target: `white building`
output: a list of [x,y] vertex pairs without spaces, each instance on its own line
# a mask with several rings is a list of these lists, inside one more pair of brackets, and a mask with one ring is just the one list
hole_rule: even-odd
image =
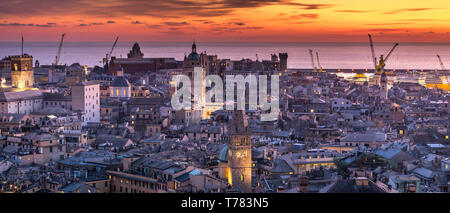
[[0,113],[24,114],[28,114],[42,108],[43,96],[39,90],[35,89],[21,89],[9,88],[5,88],[0,91]]
[[71,86],[72,90],[72,111],[80,111],[82,114],[82,118],[83,126],[87,125],[87,123],[92,122],[100,122],[100,86],[97,82],[91,81],[83,82]]

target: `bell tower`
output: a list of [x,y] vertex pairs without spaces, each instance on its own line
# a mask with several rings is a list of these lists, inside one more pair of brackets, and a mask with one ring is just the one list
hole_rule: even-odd
[[245,193],[249,193],[252,192],[252,183],[251,185],[252,178],[251,173],[252,175],[252,159],[251,154],[252,146],[248,124],[244,110],[237,110],[233,112],[232,123],[230,127],[230,135],[228,143],[229,148],[228,157],[229,166],[231,171],[231,182],[232,188],[237,189]]
[[11,56],[11,70],[12,86],[16,88],[28,88],[33,87],[34,81],[33,61],[33,57],[32,56],[27,54],[22,54],[24,55],[16,56]]

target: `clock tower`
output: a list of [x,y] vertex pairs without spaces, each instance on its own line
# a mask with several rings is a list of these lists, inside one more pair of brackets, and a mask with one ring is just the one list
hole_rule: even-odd
[[245,193],[249,193],[252,192],[252,187],[251,183],[252,175],[252,161],[251,154],[252,146],[248,124],[244,110],[237,110],[233,112],[232,122],[230,128],[230,135],[228,143],[229,148],[228,157],[228,161],[231,173],[231,182],[232,188],[239,190]]

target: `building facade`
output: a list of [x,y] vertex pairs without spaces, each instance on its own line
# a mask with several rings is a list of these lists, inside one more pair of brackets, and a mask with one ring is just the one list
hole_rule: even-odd
[[252,192],[252,186],[251,182],[252,178],[252,161],[251,156],[252,146],[247,119],[246,118],[245,111],[237,110],[233,114],[230,138],[228,142],[229,149],[228,154],[228,161],[231,173],[231,181],[228,182],[232,185],[232,188],[239,190],[243,192],[248,193]]
[[83,115],[82,116],[83,126],[87,125],[88,122],[100,122],[100,85],[93,81],[88,81],[72,85],[72,110],[77,111],[81,111]]

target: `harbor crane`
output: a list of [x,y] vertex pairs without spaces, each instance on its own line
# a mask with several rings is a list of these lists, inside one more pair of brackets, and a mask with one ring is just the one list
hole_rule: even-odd
[[108,69],[110,59],[112,54],[114,50],[116,45],[119,38],[118,35],[115,40],[109,53],[109,54],[107,53],[105,58],[103,60],[104,65],[104,69],[106,72],[109,68]]
[[116,45],[119,38],[120,37],[116,37],[116,38],[110,51],[109,54],[107,52],[106,57],[103,62],[106,64],[108,64],[112,54],[114,50]]
[[317,65],[318,63],[319,72],[323,72],[323,69],[320,63],[319,57],[319,53],[317,52],[316,51]]
[[308,50],[311,58],[312,66],[314,72],[318,71],[317,70],[317,69],[314,62],[313,50],[310,49]]
[[441,59],[440,55],[437,55],[438,60],[439,60],[442,71],[446,71],[446,69]]
[[447,75],[447,70],[444,65],[444,63],[443,63],[441,58],[440,55],[437,55],[438,60],[439,60],[442,71],[442,72],[439,73],[441,74],[438,74],[439,72],[436,73],[437,75],[438,76],[443,80],[442,83],[448,85],[449,83]]
[[373,60],[376,73],[380,73],[383,71],[387,61],[395,49],[399,44],[400,43],[395,43],[394,45],[385,57],[383,56],[385,55],[380,55],[379,61],[377,64],[377,60],[371,35],[369,34],[368,33],[370,44],[371,52]]
[[62,48],[63,43],[65,35],[67,34],[63,33],[61,37],[61,39],[59,45],[58,50],[55,61],[54,65],[57,66],[59,62]]

